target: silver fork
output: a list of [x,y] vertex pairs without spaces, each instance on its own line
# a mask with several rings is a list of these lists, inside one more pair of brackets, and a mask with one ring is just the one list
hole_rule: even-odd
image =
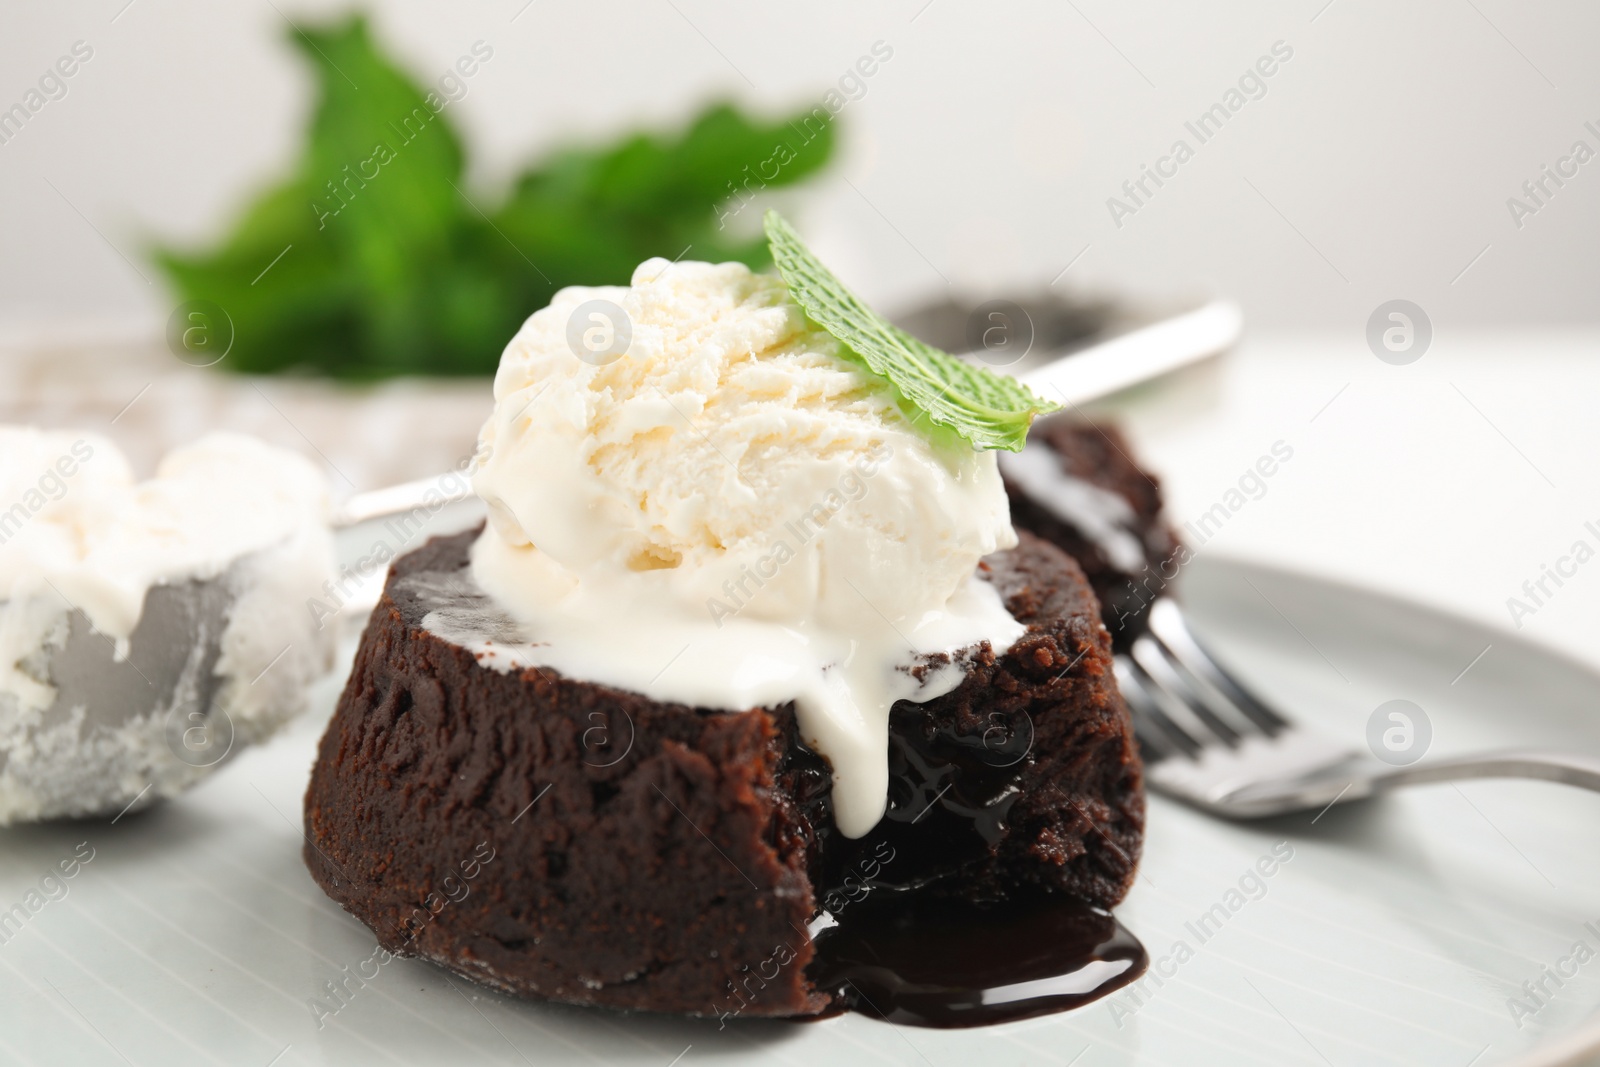
[[1496,751],[1395,767],[1285,719],[1225,669],[1194,639],[1176,602],[1162,597],[1151,606],[1147,631],[1115,658],[1115,671],[1145,757],[1147,781],[1152,788],[1222,816],[1246,819],[1328,807],[1406,785],[1476,778],[1530,778],[1560,782],[1600,791],[1600,758],[1573,753],[1529,750]]

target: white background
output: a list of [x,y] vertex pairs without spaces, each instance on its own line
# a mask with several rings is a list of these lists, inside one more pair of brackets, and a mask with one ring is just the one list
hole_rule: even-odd
[[[1600,8],[1579,2],[1312,0],[1207,3],[1087,0],[984,4],[919,0],[876,3],[739,4],[693,0],[485,0],[445,4],[409,0],[373,4],[380,37],[422,78],[434,79],[480,38],[495,54],[451,112],[471,145],[476,188],[490,197],[529,155],[564,141],[603,141],[639,123],[670,129],[702,102],[726,96],[775,114],[816,98],[880,39],[895,53],[843,113],[845,140],[838,167],[804,203],[804,225],[844,274],[891,308],[944,289],[1047,283],[1078,258],[1060,284],[1163,293],[1202,287],[1241,298],[1253,325],[1359,331],[1372,307],[1396,296],[1418,301],[1441,327],[1593,321],[1600,160],[1591,163],[1518,231],[1504,201],[1581,136],[1600,148],[1582,122],[1600,119]],[[0,13],[0,107],[10,106],[79,38],[95,56],[0,154],[0,328],[70,320],[160,326],[171,300],[128,265],[155,235],[205,241],[292,158],[309,106],[307,73],[284,39],[288,19],[313,24],[345,6],[292,0],[203,3],[193,0],[24,0]],[[1114,227],[1105,203],[1281,39],[1294,57],[1136,216]]]

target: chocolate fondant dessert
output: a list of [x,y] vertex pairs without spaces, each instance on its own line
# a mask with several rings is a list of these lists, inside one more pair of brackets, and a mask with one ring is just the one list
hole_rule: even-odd
[[[1067,552],[1014,527],[997,455],[1021,448],[1019,477],[1060,481],[1055,453],[1024,446],[1030,422],[1054,406],[1025,386],[915,341],[853,297],[778,214],[763,220],[777,276],[734,263],[646,260],[626,286],[566,287],[527,321],[503,352],[472,478],[488,524],[396,560],[319,753],[306,799],[306,860],[316,880],[396,953],[416,955],[509,992],[571,1003],[714,1016],[811,1016],[845,1009],[920,1026],[971,1026],[1070,1009],[1136,978],[1148,957],[1108,911],[1131,887],[1143,838],[1142,770],[1112,668],[1112,645],[1089,581]],[[1123,497],[1092,486],[1097,506],[1127,512]]]
[[1149,607],[1177,575],[1182,549],[1175,532],[1163,519],[1160,481],[1137,464],[1127,441],[1117,426],[1057,415],[1034,424],[1023,453],[1003,455],[999,460],[1014,523],[1062,548],[1080,564],[1100,601],[1102,616],[1117,649],[1125,649],[1142,632]]
[[[1022,531],[1018,547],[986,557],[978,569],[1027,632],[997,657],[985,643],[956,657],[962,679],[952,691],[919,705],[902,700],[891,709],[888,813],[866,836],[848,840],[833,828],[828,765],[801,741],[793,704],[735,712],[672,704],[539,668],[503,670],[479,662],[483,647],[441,636],[469,627],[487,642],[516,640],[516,627],[473,582],[470,532],[432,542],[395,562],[322,745],[305,801],[306,863],[325,892],[373,929],[388,951],[422,957],[508,992],[580,1004],[726,1016],[737,990],[736,1014],[778,1016],[823,1013],[837,997],[813,967],[819,914],[844,910],[870,891],[874,908],[894,907],[895,894],[991,901],[1052,895],[1108,909],[1130,888],[1140,851],[1144,814],[1141,767],[1111,670],[1110,641],[1084,573],[1065,552]],[[918,670],[952,669],[947,659],[923,661]]]

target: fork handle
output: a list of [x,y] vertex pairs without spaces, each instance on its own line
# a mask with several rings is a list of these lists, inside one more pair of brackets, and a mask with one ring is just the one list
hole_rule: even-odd
[[1373,781],[1373,792],[1408,785],[1480,778],[1516,778],[1554,781],[1600,792],[1600,758],[1581,754],[1541,750],[1514,750],[1461,756],[1396,769],[1376,776]]
[[1356,767],[1344,764],[1305,776],[1243,787],[1218,800],[1218,809],[1242,818],[1265,817],[1359,799],[1404,786],[1490,778],[1532,779],[1557,782],[1600,792],[1600,757],[1545,750],[1514,750],[1464,755],[1405,767],[1373,769],[1371,760]]

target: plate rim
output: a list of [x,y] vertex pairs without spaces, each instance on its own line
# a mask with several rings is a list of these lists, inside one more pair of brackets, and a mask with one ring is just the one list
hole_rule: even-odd
[[[1277,579],[1314,586],[1376,602],[1386,606],[1424,615],[1484,634],[1542,656],[1555,659],[1576,672],[1590,676],[1600,690],[1600,667],[1561,647],[1536,640],[1516,631],[1506,630],[1438,604],[1411,597],[1354,579],[1252,558],[1224,551],[1194,560],[1205,566],[1240,572],[1250,571]],[[1567,1033],[1553,1036],[1514,1058],[1502,1061],[1502,1067],[1581,1067],[1594,1064],[1594,1054],[1600,1051],[1600,1008]]]

